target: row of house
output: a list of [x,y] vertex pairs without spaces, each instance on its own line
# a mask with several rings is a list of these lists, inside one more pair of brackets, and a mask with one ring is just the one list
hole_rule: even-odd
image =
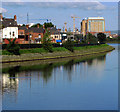
[[[15,14],[14,17],[15,18],[5,18],[0,15],[0,38],[0,43],[7,44],[9,43],[8,39],[12,39],[16,38],[16,43],[21,44],[37,43],[41,43],[42,37],[43,39],[44,34],[46,31],[44,24],[43,27],[40,27],[38,23],[37,26],[38,27],[32,27],[28,25],[24,26],[18,25],[17,22],[17,18]],[[102,17],[89,17],[87,18],[82,20],[81,24],[81,35],[84,37],[88,32],[96,36],[97,36],[98,33],[102,33],[106,34],[107,37],[112,35],[110,31],[105,31],[105,19]],[[50,35],[51,42],[56,43],[60,43],[66,40],[68,38],[72,38],[70,39],[74,40],[75,35],[80,33],[80,32],[77,31],[72,34],[74,35],[68,35],[67,37],[67,32],[61,32],[61,30],[56,28],[57,27],[50,27],[46,29],[49,31]]]
[[[9,39],[13,39],[16,38],[16,43],[21,44],[37,43],[41,43],[41,41],[45,32],[46,32],[45,29],[44,25],[43,27],[38,26],[40,25],[38,24],[37,23],[37,27],[30,27],[29,25],[23,26],[17,25],[17,18],[15,14],[14,17],[15,18],[3,18],[1,14],[0,16],[0,26],[1,24],[0,33],[0,38],[1,36],[0,42],[4,44],[8,44],[9,43]],[[50,34],[51,42],[56,43],[61,42],[67,38],[67,34],[65,33],[61,33],[60,29],[58,29],[55,27],[51,27],[46,29],[48,30]]]

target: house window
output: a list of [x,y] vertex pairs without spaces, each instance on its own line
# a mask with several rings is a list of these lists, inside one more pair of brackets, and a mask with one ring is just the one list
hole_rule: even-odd
[[54,37],[57,38],[57,36]]
[[11,31],[10,34],[11,36]]
[[13,31],[13,36],[15,36],[14,32]]
[[25,40],[28,41],[28,35],[26,35]]
[[5,38],[7,38],[7,35],[5,35]]
[[39,38],[41,38],[41,35],[39,33]]

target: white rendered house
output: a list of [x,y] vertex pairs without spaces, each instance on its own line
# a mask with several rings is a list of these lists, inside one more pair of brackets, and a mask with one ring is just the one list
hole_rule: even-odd
[[2,40],[7,39],[11,39],[18,38],[18,28],[17,23],[16,16],[15,14],[14,19],[8,18],[3,18],[1,14],[0,16],[1,17],[0,21],[2,24]]

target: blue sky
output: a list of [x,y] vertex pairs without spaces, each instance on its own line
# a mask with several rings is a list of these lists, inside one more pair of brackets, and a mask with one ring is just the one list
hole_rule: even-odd
[[95,1],[97,2],[3,2],[2,4],[3,16],[8,17],[12,17],[15,15],[17,15],[17,19],[18,23],[27,23],[27,13],[29,14],[29,21],[31,23],[38,23],[38,22],[42,24],[42,23],[46,21],[32,20],[30,20],[31,19],[45,19],[43,18],[51,19],[51,23],[52,21],[57,27],[62,29],[64,25],[64,22],[67,22],[67,28],[71,28],[72,31],[73,27],[73,19],[70,17],[74,15],[75,16],[80,17],[80,19],[77,18],[75,22],[76,28],[80,29],[80,23],[83,18],[92,17],[96,17],[101,16],[105,18],[106,26],[106,30],[117,30],[118,28],[118,3],[116,2],[99,2]]

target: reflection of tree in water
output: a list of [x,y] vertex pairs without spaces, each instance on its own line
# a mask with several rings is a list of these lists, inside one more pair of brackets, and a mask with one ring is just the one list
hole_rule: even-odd
[[9,68],[8,73],[9,73],[9,77],[16,77],[16,72],[17,74],[20,70],[20,66],[16,66],[16,67]]
[[47,82],[50,78],[52,76],[52,72],[54,65],[53,67],[53,63],[49,63],[51,64],[46,64],[44,68],[42,70],[41,68],[42,74],[43,79]]
[[71,74],[73,70],[74,60],[73,59],[71,60],[65,64],[64,63],[64,67],[63,65],[64,69],[66,69],[68,73],[68,77],[71,82],[72,78],[71,76],[73,75]]
[[[69,80],[71,80],[72,72],[74,68],[74,64],[75,66],[81,64],[79,63],[83,63],[87,62],[88,66],[90,66],[96,61],[101,61],[105,60],[106,56],[106,55],[103,56],[99,56],[99,57],[86,60],[87,59],[80,61],[82,60],[77,60],[73,59],[63,64],[57,63],[57,64],[55,63],[45,64],[30,66],[19,66],[13,67],[8,69],[7,73],[9,74],[9,77],[13,77],[15,78],[10,78],[10,80],[15,81],[16,77],[15,79],[17,73],[20,72],[28,71],[27,72],[29,73],[30,71],[35,72],[33,71],[38,71],[39,73],[37,74],[41,76],[39,77],[43,77],[43,81],[44,80],[47,82],[52,76],[52,74],[53,68],[57,67],[61,65],[63,65],[63,69],[65,69],[68,73],[67,72]],[[26,76],[26,73],[23,74]],[[41,73],[42,71],[42,75]]]
[[102,56],[101,56],[97,58],[97,60],[102,61],[106,60],[106,55]]
[[104,56],[100,56],[96,58],[90,59],[86,61],[89,66],[93,65],[94,61],[94,60],[102,62],[103,61],[105,61],[106,57],[106,55],[102,55]]
[[89,59],[91,60],[87,60],[87,64],[90,65],[92,65],[93,61],[93,59]]

